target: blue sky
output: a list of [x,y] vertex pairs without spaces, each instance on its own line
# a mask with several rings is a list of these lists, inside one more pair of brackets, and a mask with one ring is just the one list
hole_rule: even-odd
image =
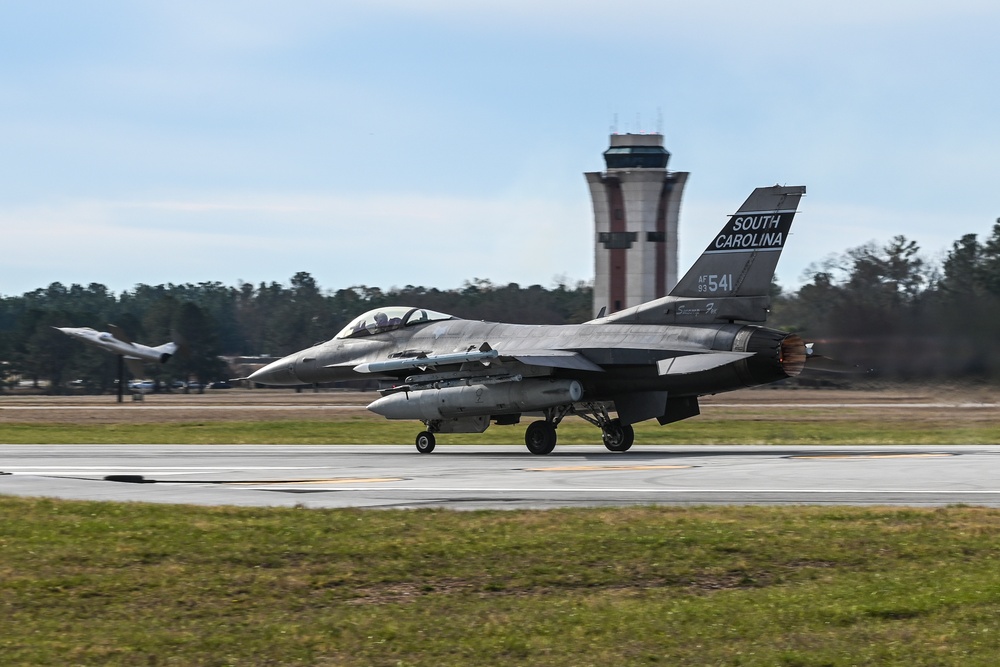
[[583,172],[601,170],[609,132],[663,131],[672,169],[692,172],[681,209],[680,266],[682,274],[753,187],[778,183],[809,187],[777,272],[781,283],[795,287],[809,264],[868,241],[885,242],[899,233],[917,241],[929,259],[937,259],[964,233],[987,236],[1000,213],[997,161],[1000,154],[1000,66],[996,50],[1000,4],[976,0],[836,3],[624,0],[611,4],[555,0],[476,2],[464,0],[297,2],[68,2],[0,2],[0,295],[16,295],[55,282],[105,285],[118,293],[139,283],[284,282],[299,270],[311,273],[323,288],[420,285],[450,290],[473,278],[546,285],[593,279],[593,218]]

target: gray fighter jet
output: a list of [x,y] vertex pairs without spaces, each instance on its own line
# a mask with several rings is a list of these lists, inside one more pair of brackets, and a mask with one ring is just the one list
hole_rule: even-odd
[[464,320],[425,309],[409,307],[382,308],[362,314],[329,341],[282,358],[251,374],[249,381],[282,386],[377,378],[383,382],[380,397],[367,408],[389,419],[419,419],[426,427],[416,438],[417,450],[427,454],[435,448],[435,433],[482,432],[492,423],[506,425],[517,424],[524,413],[539,413],[545,417],[528,425],[524,439],[530,453],[548,455],[556,445],[558,424],[568,415],[576,415],[601,428],[604,445],[613,452],[627,451],[634,442],[634,423],[655,418],[661,425],[699,415],[698,396],[769,383],[800,374],[811,351],[799,336],[761,326],[770,310],[769,290],[773,274],[805,186],[756,188],[668,296],[578,325],[523,325]]
[[71,337],[118,355],[128,363],[133,374],[138,377],[142,375],[142,369],[140,361],[165,363],[178,351],[179,347],[175,342],[169,342],[155,347],[151,347],[133,342],[120,327],[108,324],[109,331],[98,331],[89,327],[52,327]]

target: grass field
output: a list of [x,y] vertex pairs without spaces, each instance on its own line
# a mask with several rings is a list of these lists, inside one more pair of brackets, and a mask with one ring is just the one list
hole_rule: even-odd
[[[820,411],[800,410],[793,414],[782,414],[780,418],[752,416],[744,419],[728,418],[724,415],[703,416],[663,427],[651,422],[636,425],[636,446],[659,444],[742,444],[806,445],[975,444],[1000,444],[1000,421],[991,419],[971,420],[957,423],[953,420],[911,417],[895,419],[882,415],[844,415],[839,419],[830,419],[824,414],[809,414]],[[284,421],[203,421],[135,424],[131,423],[81,424],[51,423],[0,423],[0,442],[15,444],[352,444],[410,444],[421,427],[419,422],[391,422],[360,417],[346,417],[337,421],[288,420]],[[444,444],[523,444],[524,423],[513,427],[494,426],[482,434],[440,434],[437,442]],[[566,419],[558,429],[559,444],[600,444],[600,430],[578,419]]]
[[[802,665],[1000,665],[1000,510],[969,507],[922,509],[826,507],[658,507],[462,512],[212,508],[0,498],[0,665],[435,665]],[[57,400],[49,411],[0,411],[0,443],[410,443],[418,425],[387,422],[357,413],[302,419],[303,412],[168,412],[148,408],[67,412]],[[959,410],[949,406],[910,410],[807,406],[762,409],[748,406],[709,407],[701,417],[665,427],[640,425],[636,444],[983,444],[1000,442],[994,408]],[[523,427],[493,427],[483,435],[441,436],[440,442],[522,443]],[[560,428],[560,443],[598,442],[596,428],[568,419]]]
[[1000,511],[957,507],[934,510],[835,508],[633,508],[512,512],[384,511],[205,508],[0,498],[0,663],[8,665],[388,665],[996,665],[1000,647]]
[[[115,404],[112,397],[34,397],[0,396],[0,443],[19,444],[275,444],[411,444],[421,425],[414,421],[392,422],[363,410],[375,394],[236,390],[213,395],[156,395],[139,404]],[[704,398],[702,415],[660,428],[654,421],[636,425],[636,446],[656,444],[846,444],[867,445],[914,444],[1000,444],[1000,422],[997,418],[998,393],[987,389],[930,387],[872,391],[745,391]],[[492,426],[483,434],[439,435],[441,444],[523,444],[524,427],[535,418],[526,415],[519,426]],[[600,444],[599,430],[573,416],[559,426],[560,444]]]

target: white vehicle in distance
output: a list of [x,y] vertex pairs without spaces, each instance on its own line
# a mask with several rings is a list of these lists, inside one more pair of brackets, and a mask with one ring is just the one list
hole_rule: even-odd
[[143,380],[133,380],[128,383],[128,386],[131,391],[145,394],[153,392],[156,387],[156,381],[145,379]]

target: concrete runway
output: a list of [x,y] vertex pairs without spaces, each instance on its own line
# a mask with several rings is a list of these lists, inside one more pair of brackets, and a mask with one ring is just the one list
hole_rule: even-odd
[[959,503],[1000,507],[1000,446],[866,447],[636,446],[628,453],[614,454],[599,446],[560,446],[549,456],[532,456],[521,446],[440,446],[431,455],[419,455],[412,446],[162,445],[0,445],[0,494],[78,499],[249,506],[303,506],[313,508],[394,508],[513,509],[650,504],[826,504],[935,506]]

